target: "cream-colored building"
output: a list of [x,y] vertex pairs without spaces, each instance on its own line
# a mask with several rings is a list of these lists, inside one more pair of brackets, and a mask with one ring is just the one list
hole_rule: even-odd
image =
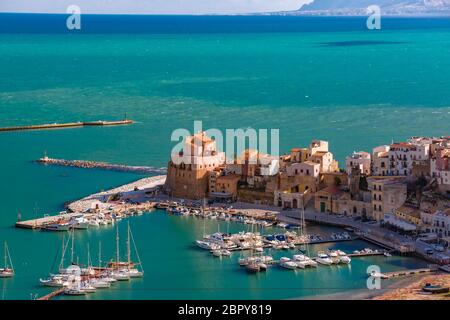
[[384,176],[389,174],[389,146],[385,145],[381,146],[379,146],[373,149],[372,153],[372,157],[371,174],[377,176]]
[[359,152],[355,152],[350,156],[346,157],[345,161],[346,163],[346,170],[347,174],[351,173],[353,168],[357,168],[360,172],[362,174],[366,175],[370,175],[371,173],[371,156],[368,152],[360,151]]
[[395,214],[395,211],[404,204],[407,198],[407,187],[405,179],[402,177],[376,177],[374,176],[367,179],[370,191],[372,192],[372,218],[378,221],[382,220],[384,218],[384,214]]
[[303,161],[305,162],[298,163],[294,163],[286,167],[286,171],[289,177],[290,176],[307,176],[318,177],[320,173],[320,164],[312,162],[313,161]]

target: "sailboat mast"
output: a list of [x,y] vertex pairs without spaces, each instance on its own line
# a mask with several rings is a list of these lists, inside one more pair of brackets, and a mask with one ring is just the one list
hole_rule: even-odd
[[100,270],[101,267],[101,241],[99,241],[99,249],[98,262],[98,266]]
[[116,227],[116,262],[118,266],[119,263],[120,256],[119,247],[119,239],[118,224]]
[[65,246],[65,235],[63,235],[62,240],[62,249],[61,258],[60,265],[60,269],[63,268],[64,264],[64,260]]
[[[6,255],[8,256],[9,260],[10,267],[13,272],[14,272],[14,268],[12,262],[10,254],[9,249],[6,242],[5,241]],[[5,263],[6,265],[6,262]]]
[[131,256],[130,239],[130,226],[128,221],[127,234],[127,254],[128,262],[128,266],[130,266],[131,262]]
[[74,259],[74,228],[72,228],[72,237],[71,252],[71,262],[73,265]]
[[87,247],[87,266],[89,269],[90,265],[90,247],[88,242]]
[[4,268],[6,271],[7,267],[7,245],[5,240],[4,245]]

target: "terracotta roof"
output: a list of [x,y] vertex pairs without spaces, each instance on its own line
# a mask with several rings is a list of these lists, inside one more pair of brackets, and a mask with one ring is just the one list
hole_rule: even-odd
[[341,193],[344,192],[337,187],[335,186],[330,186],[328,187],[327,187],[318,191],[317,193],[327,193],[333,196]]
[[402,206],[395,211],[400,212],[408,216],[411,216],[416,218],[420,218],[420,211],[418,208],[407,205],[404,205]]

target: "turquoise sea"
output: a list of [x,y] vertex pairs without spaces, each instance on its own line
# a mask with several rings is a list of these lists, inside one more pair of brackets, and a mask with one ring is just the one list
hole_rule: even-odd
[[[138,165],[165,166],[174,143],[170,141],[170,133],[177,128],[193,129],[193,120],[202,120],[205,128],[280,128],[281,151],[306,144],[313,138],[329,140],[331,150],[340,162],[349,153],[417,135],[448,135],[450,130],[450,24],[447,19],[386,19],[382,31],[366,31],[364,18],[243,17],[136,17],[87,17],[81,32],[69,33],[64,31],[65,19],[55,16],[0,15],[0,126],[122,118],[125,114],[138,122],[132,126],[0,133],[0,241],[8,241],[16,272],[14,279],[0,280],[1,297],[7,299],[29,299],[35,294],[40,295],[50,291],[39,286],[38,279],[47,275],[56,262],[62,234],[18,230],[13,227],[18,211],[24,219],[61,211],[65,202],[139,178],[134,174],[41,166],[31,162],[47,151],[53,158],[86,159]],[[368,265],[377,264],[385,271],[426,265],[423,261],[405,257],[353,259],[351,267],[323,268],[296,273],[273,268],[263,275],[250,276],[236,266],[237,254],[230,260],[213,258],[191,245],[203,233],[203,222],[192,218],[178,218],[157,212],[130,220],[146,273],[145,278],[90,295],[88,299],[191,299],[214,298],[273,299],[303,297],[362,289],[366,286],[365,271]],[[83,262],[89,242],[95,263],[98,241],[102,242],[104,260],[114,254],[114,228],[101,228],[77,233],[77,254]],[[361,241],[337,246],[349,251],[369,245]],[[329,233],[332,229],[310,226],[316,232]],[[210,221],[207,229],[214,233],[218,223]],[[230,230],[243,230],[246,226],[230,224]],[[119,228],[125,233],[126,224],[122,221]],[[312,246],[314,251],[330,246]]]

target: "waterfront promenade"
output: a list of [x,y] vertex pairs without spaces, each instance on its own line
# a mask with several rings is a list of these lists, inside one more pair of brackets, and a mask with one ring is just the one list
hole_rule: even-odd
[[[311,222],[343,227],[350,227],[359,231],[358,235],[363,239],[389,249],[404,253],[415,252],[415,243],[412,239],[402,236],[387,229],[379,227],[379,224],[364,223],[359,221],[355,221],[352,217],[339,216],[316,212],[313,207],[308,206],[305,210],[305,220]],[[268,212],[276,213],[279,221],[294,224],[300,224],[300,210],[283,210],[278,207],[238,202],[233,204],[234,209],[247,212],[247,213]]]

